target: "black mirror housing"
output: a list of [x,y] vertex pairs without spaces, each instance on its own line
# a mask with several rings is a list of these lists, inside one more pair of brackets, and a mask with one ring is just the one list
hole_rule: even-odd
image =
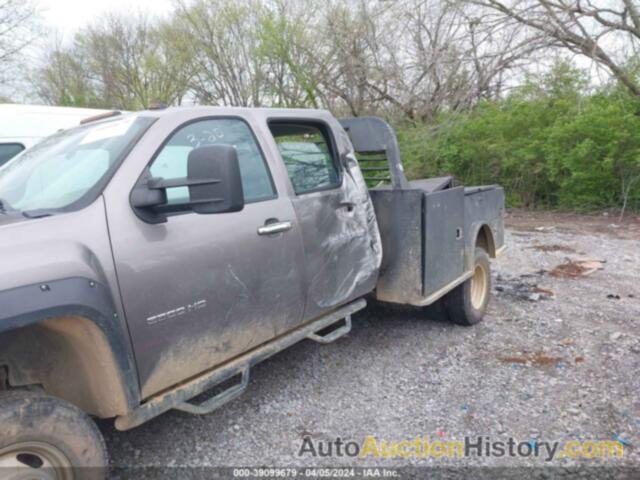
[[236,148],[232,145],[224,144],[215,144],[196,148],[189,153],[187,164],[187,177],[190,196],[190,203],[194,212],[201,214],[210,214],[241,211],[244,207],[244,197],[239,164]]
[[[195,148],[190,152],[187,161],[187,178],[166,179],[152,177],[148,167],[131,194],[130,199],[131,205],[139,218],[148,223],[156,224],[166,222],[168,215],[174,212],[192,211],[199,214],[211,214],[241,211],[244,207],[244,195],[237,152],[233,145],[220,144]],[[189,187],[189,202],[171,205],[167,203],[167,189]]]
[[150,188],[150,183],[152,184],[154,180],[149,176],[145,176],[144,180],[141,184],[137,185],[131,193],[130,200],[132,206],[136,209],[144,209],[159,206],[167,203],[167,195],[165,189]]

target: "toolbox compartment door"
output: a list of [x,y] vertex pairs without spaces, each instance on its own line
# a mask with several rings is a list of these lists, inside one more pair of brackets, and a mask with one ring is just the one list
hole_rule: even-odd
[[455,282],[464,273],[464,249],[465,245],[464,218],[464,187],[457,187],[424,194],[423,253],[423,293],[423,297],[427,297]]

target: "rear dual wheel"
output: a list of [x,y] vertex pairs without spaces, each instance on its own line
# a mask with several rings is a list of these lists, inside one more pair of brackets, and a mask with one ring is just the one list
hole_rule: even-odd
[[455,288],[444,297],[444,302],[447,313],[451,321],[459,325],[468,326],[476,324],[481,321],[484,316],[490,298],[491,288],[490,259],[486,251],[476,246],[474,254],[474,265],[473,274],[470,279]]

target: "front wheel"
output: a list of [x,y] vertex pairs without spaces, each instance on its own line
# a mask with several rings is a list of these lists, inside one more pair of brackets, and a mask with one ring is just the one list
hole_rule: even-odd
[[107,459],[106,449],[102,436],[94,422],[82,411],[69,403],[41,393],[22,390],[10,390],[0,394],[0,470],[4,478],[26,480],[36,479],[40,480],[103,479],[106,473]]
[[444,298],[444,303],[450,320],[457,324],[465,326],[473,325],[481,321],[484,316],[490,298],[491,286],[490,261],[487,252],[481,248],[475,247],[474,269],[472,277],[448,293]]

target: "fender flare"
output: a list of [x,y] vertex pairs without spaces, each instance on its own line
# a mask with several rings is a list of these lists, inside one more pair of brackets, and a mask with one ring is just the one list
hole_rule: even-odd
[[[117,406],[106,401],[106,406],[87,406],[71,398],[65,398],[64,392],[58,396],[75,403],[89,413],[101,416],[112,416],[112,410],[131,410],[140,404],[139,387],[134,359],[128,343],[128,333],[125,326],[117,314],[109,288],[93,280],[81,277],[73,277],[0,291],[0,338],[14,336],[20,331],[26,331],[29,327],[52,326],[58,320],[81,322],[83,331],[100,333],[112,359],[104,359],[105,364],[99,363],[96,368],[104,367],[108,363],[117,376],[117,386],[122,392],[113,392],[120,400]],[[0,362],[7,359],[2,357],[8,355],[0,345]],[[83,333],[75,331],[76,342]],[[10,370],[9,379],[13,378]]]
[[496,258],[496,254],[495,233],[490,223],[481,221],[472,224],[471,230],[471,234],[468,238],[468,243],[466,246],[466,257],[467,269],[473,269],[474,255],[475,248],[478,242],[478,240],[483,234],[486,238],[487,246],[486,244],[487,254],[492,258]]

